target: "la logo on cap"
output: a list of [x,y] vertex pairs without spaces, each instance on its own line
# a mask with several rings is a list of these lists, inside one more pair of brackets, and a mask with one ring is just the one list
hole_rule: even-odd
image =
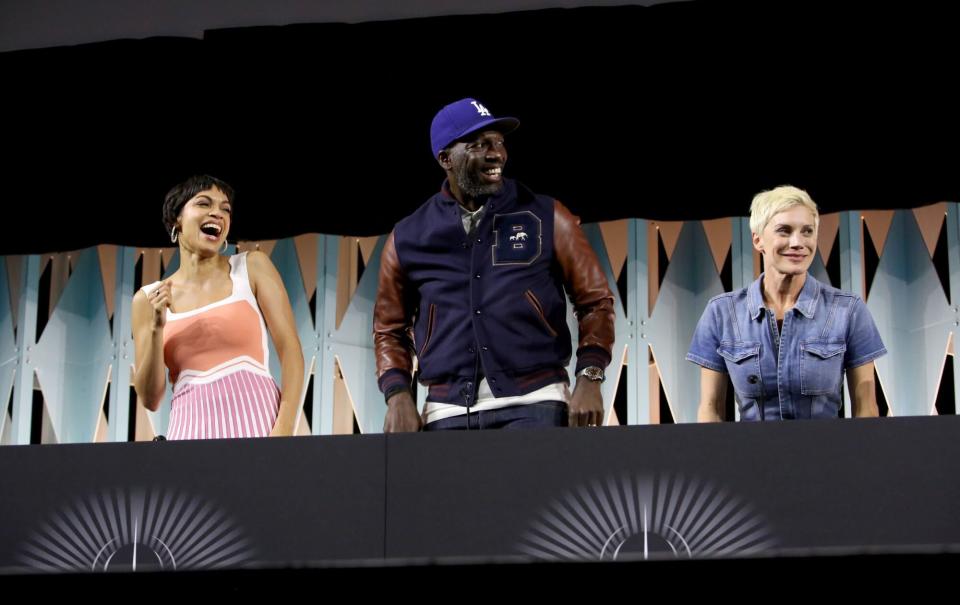
[[471,101],[471,104],[475,106],[480,116],[489,116],[491,115],[485,106],[480,103],[476,101]]

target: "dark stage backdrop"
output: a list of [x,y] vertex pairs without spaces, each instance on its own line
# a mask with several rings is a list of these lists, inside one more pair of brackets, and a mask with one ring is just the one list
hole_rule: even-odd
[[960,123],[952,90],[956,69],[953,22],[946,9],[911,3],[833,7],[832,3],[783,2],[763,4],[695,1],[651,6],[597,7],[349,24],[294,25],[206,31],[202,39],[157,38],[0,53],[0,114],[4,119],[0,193],[5,217],[0,254],[69,250],[104,243],[144,246],[168,245],[160,219],[162,196],[171,185],[192,173],[207,172],[230,181],[238,191],[233,239],[273,239],[308,232],[368,235],[384,233],[438,188],[443,175],[429,153],[430,118],[443,104],[464,96],[477,96],[495,113],[519,116],[523,125],[509,140],[508,174],[564,201],[587,222],[629,217],[669,220],[744,215],[754,192],[787,182],[807,188],[824,210],[910,207],[960,198],[958,171]]

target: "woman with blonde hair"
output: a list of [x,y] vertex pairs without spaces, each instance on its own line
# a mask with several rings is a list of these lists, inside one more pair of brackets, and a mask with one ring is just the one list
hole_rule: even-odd
[[818,208],[806,192],[793,186],[783,186],[756,194],[751,205],[750,225],[754,247],[763,257],[764,273],[747,288],[714,297],[708,304],[697,327],[686,359],[701,366],[701,394],[698,415],[700,421],[723,421],[726,395],[726,373],[731,377],[741,420],[751,421],[837,417],[841,403],[842,378],[846,372],[853,416],[877,416],[873,360],[887,353],[874,322],[862,298],[820,282],[808,273],[816,251],[819,222]]

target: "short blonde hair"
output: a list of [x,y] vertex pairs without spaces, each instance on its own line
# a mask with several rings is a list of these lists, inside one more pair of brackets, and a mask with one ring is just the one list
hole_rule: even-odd
[[772,218],[777,214],[798,205],[808,208],[814,215],[816,228],[819,228],[819,214],[817,206],[806,191],[789,185],[786,185],[758,193],[752,200],[750,211],[750,228],[752,233],[760,235]]

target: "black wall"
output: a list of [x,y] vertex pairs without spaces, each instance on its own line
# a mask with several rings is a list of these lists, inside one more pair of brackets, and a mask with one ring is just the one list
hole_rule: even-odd
[[161,197],[170,186],[193,172],[209,172],[229,181],[239,190],[232,239],[269,239],[309,232],[367,235],[383,233],[437,189],[443,174],[430,156],[428,133],[431,117],[443,104],[464,96],[477,96],[495,113],[519,116],[522,126],[509,140],[508,174],[564,201],[587,222],[634,216],[661,220],[745,215],[753,193],[785,182],[807,188],[824,210],[908,207],[960,198],[957,172],[960,125],[951,90],[957,69],[948,9],[913,3],[833,7],[831,3],[795,2],[760,4],[693,1],[652,6],[596,7],[353,24],[322,24],[207,31],[202,39],[156,38],[0,54],[0,113],[4,120],[0,195],[6,219],[0,254],[74,249],[101,243],[154,246],[169,245],[160,220]]

